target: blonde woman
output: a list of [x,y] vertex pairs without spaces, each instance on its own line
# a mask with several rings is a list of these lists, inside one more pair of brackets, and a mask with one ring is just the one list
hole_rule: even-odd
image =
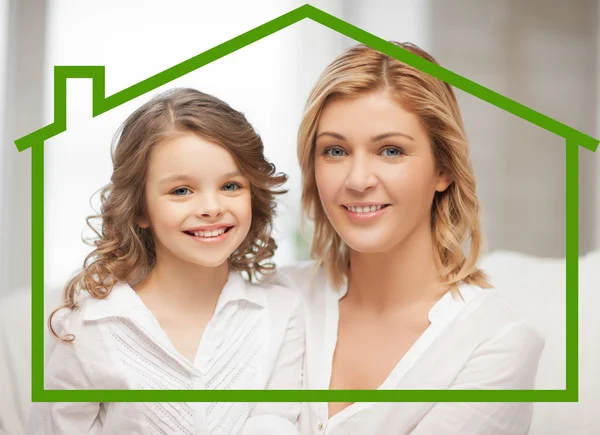
[[[298,154],[303,178],[302,208],[313,221],[315,229],[311,253],[316,262],[279,271],[278,282],[303,290],[307,303],[307,344],[304,385],[310,389],[532,389],[544,340],[492,291],[484,273],[476,267],[482,244],[478,202],[468,146],[455,94],[449,85],[366,46],[356,46],[343,53],[326,68],[310,94],[299,132]],[[529,403],[313,403],[306,406],[302,418],[302,433],[309,434],[515,435],[526,434],[533,414]],[[397,45],[435,63],[427,53],[412,44]]]

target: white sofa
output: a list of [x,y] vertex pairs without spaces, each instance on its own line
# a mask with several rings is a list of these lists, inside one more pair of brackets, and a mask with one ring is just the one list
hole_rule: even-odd
[[[564,259],[543,259],[510,252],[496,252],[484,257],[481,267],[488,272],[499,294],[514,307],[546,337],[546,345],[539,367],[536,389],[565,389],[565,300],[566,292]],[[600,435],[600,250],[579,258],[579,357],[580,391],[578,403],[536,403],[530,435]],[[28,289],[14,292],[0,301],[0,435],[24,435],[30,400],[30,369],[31,349],[30,294]],[[48,294],[51,301],[47,306],[56,306],[60,293]]]
[[[566,374],[566,326],[566,271],[564,259],[544,259],[511,252],[499,251],[486,256],[481,263],[481,267],[488,272],[496,289],[502,298],[512,305],[534,326],[544,335],[546,344],[541,358],[536,381],[536,389],[564,389]],[[579,403],[536,403],[530,435],[600,435],[600,249],[579,258]]]

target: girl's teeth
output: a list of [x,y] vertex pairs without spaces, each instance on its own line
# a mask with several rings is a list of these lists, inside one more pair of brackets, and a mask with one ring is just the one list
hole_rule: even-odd
[[347,208],[352,212],[359,213],[361,213],[374,212],[381,209],[384,206],[380,205],[375,205],[371,206],[352,206]]
[[203,237],[207,238],[212,237],[216,237],[224,233],[225,232],[225,228],[223,226],[222,228],[216,229],[215,230],[199,231],[193,232],[194,237]]

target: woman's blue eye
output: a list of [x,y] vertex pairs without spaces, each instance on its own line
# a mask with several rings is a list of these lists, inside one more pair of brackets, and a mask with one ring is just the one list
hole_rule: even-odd
[[386,148],[386,149],[382,151],[383,155],[387,157],[396,157],[401,155],[401,151],[397,148]]
[[339,148],[329,148],[325,150],[325,154],[332,157],[340,157],[344,155],[345,155],[345,151],[343,149]]
[[235,183],[227,183],[223,186],[222,190],[229,191],[233,191],[239,189],[241,186],[239,184]]
[[183,196],[187,195],[190,191],[190,189],[186,187],[180,187],[176,189],[171,192],[177,196]]

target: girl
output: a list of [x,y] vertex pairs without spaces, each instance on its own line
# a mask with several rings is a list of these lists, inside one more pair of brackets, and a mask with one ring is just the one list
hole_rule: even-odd
[[[486,275],[476,267],[482,240],[473,170],[456,96],[449,85],[366,46],[356,46],[343,53],[326,68],[311,92],[299,131],[298,154],[303,176],[303,208],[315,223],[312,254],[317,263],[288,268],[278,273],[278,282],[304,290],[307,306],[307,339],[305,387],[313,389],[532,389],[544,340],[490,290]],[[303,413],[301,426],[304,434],[357,435],[365,434],[460,435],[526,434],[531,420],[532,404],[519,403],[311,403]],[[435,63],[434,58],[412,44],[397,44],[404,49]]]
[[[110,184],[102,190],[101,226],[93,252],[86,258],[83,269],[66,284],[64,309],[49,318],[49,329],[60,339],[50,357],[45,371],[46,389],[295,389],[301,386],[304,334],[300,302],[295,293],[282,287],[252,284],[260,274],[270,274],[274,267],[269,261],[277,247],[270,234],[275,207],[274,196],[283,192],[274,189],[286,181],[264,157],[262,141],[243,115],[216,98],[191,89],[177,89],[156,97],[134,112],[123,124],[113,155],[113,172]],[[267,421],[293,428],[299,412],[295,404],[208,403],[37,403],[31,414],[29,434],[84,434],[115,433],[142,434],[240,434],[248,417],[268,416]]]

